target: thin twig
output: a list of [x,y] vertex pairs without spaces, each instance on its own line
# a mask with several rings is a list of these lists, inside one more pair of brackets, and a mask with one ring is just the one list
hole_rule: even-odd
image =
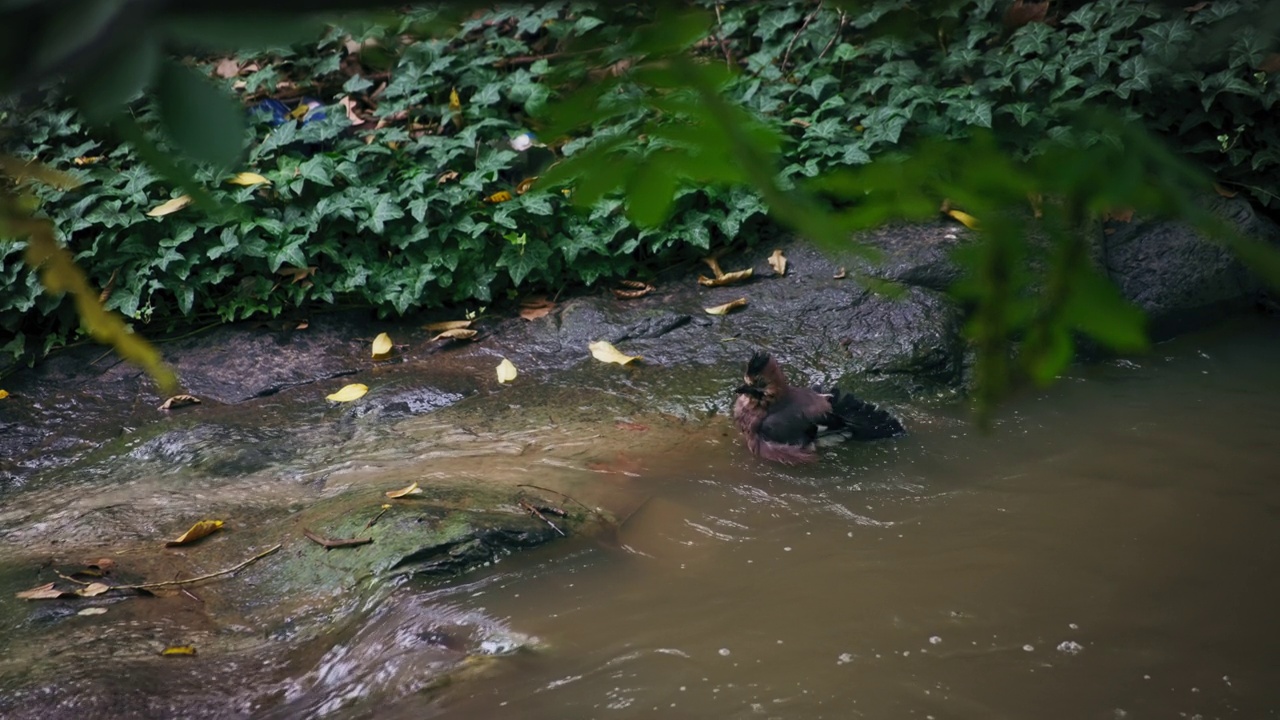
[[836,32],[815,60],[815,62],[820,61],[842,35],[847,21],[847,13],[843,10],[839,10],[840,22]]
[[820,0],[815,10],[808,15],[789,43],[785,51],[779,66],[780,70],[785,73],[788,60],[794,45],[800,36],[809,25],[814,18],[822,9],[824,1]]
[[384,505],[381,510],[377,515],[367,522],[363,529],[367,530],[370,528],[390,509],[390,505]]
[[565,537],[566,533],[557,526],[539,510],[525,500],[520,500],[519,504],[530,513],[547,524],[561,536]]
[[597,510],[593,509],[574,498],[564,493],[558,491],[532,484],[517,484],[517,487],[527,487],[552,493],[575,503],[598,517],[603,521],[607,522],[608,520],[604,515]]
[[163,582],[112,586],[112,589],[149,589],[163,587],[177,586],[191,584],[233,573],[279,550],[283,545],[277,545],[230,568],[201,576],[193,578]]
[[717,20],[717,30],[714,36],[720,46],[725,57],[726,64],[726,68],[732,69],[733,63],[733,58],[726,39],[723,33],[723,24],[720,5],[717,2],[715,9]]
[[327,550],[342,547],[353,547],[373,543],[373,538],[332,539],[321,536],[309,530],[304,528],[303,531],[304,536],[322,546]]
[[70,576],[66,575],[59,571],[55,570],[54,569],[54,573],[63,579],[77,584],[87,586],[93,584],[92,582],[80,580]]

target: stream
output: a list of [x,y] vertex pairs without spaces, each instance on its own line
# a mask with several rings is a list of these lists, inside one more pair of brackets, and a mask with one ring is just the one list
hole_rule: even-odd
[[695,457],[652,457],[639,478],[653,496],[622,528],[618,549],[588,545],[516,558],[458,588],[419,595],[404,602],[445,603],[459,613],[479,613],[543,640],[546,650],[507,657],[486,680],[451,687],[434,699],[409,697],[377,711],[378,718],[712,718],[1256,718],[1280,716],[1280,444],[1280,338],[1271,324],[1252,324],[1159,345],[1147,358],[1083,369],[1045,393],[1012,401],[990,436],[981,435],[958,410],[913,423],[910,436],[895,443],[842,447],[816,467],[793,470],[761,465],[736,446],[710,448]]
[[[1158,345],[1145,357],[1077,368],[1051,388],[1013,398],[984,435],[972,423],[965,407],[939,399],[901,408],[910,432],[903,438],[828,450],[821,464],[793,469],[763,464],[747,454],[723,418],[635,433],[635,449],[597,448],[606,459],[587,464],[576,454],[598,442],[585,432],[544,432],[543,444],[477,443],[460,457],[432,459],[435,471],[528,476],[524,482],[558,486],[592,505],[608,506],[621,523],[609,531],[583,534],[504,557],[456,580],[406,575],[338,605],[316,605],[329,631],[296,639],[288,631],[266,636],[247,615],[239,625],[213,617],[216,607],[235,594],[268,589],[287,553],[324,552],[299,540],[232,583],[202,587],[188,597],[122,600],[103,618],[120,617],[110,644],[95,640],[89,618],[41,661],[43,680],[11,672],[0,682],[0,708],[24,717],[414,718],[1280,718],[1280,336],[1273,320],[1251,319]],[[327,487],[359,487],[370,476],[369,502],[376,509],[382,490],[421,476],[424,460],[451,430],[430,414],[396,426],[396,435],[358,459],[320,458],[289,487],[266,471],[228,472],[220,491],[204,489],[188,476],[156,475],[171,504],[222,502],[243,527],[272,492],[326,498]],[[120,638],[190,637],[198,629],[207,649],[195,658],[156,659],[151,651],[121,649]],[[9,599],[9,634],[36,633],[53,612]],[[238,560],[268,544],[207,546]],[[122,499],[89,497],[98,506],[144,495],[112,479]],[[19,528],[24,506],[1,507]],[[111,688],[110,699],[93,705],[84,696]],[[14,591],[34,583],[34,573],[9,581]],[[272,618],[268,595],[253,612]],[[162,629],[184,623],[186,636]]]

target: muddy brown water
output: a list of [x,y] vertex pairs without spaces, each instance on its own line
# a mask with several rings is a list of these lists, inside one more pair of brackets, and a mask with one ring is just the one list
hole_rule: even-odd
[[636,480],[653,496],[623,527],[619,548],[595,547],[516,559],[430,601],[487,617],[543,641],[544,649],[501,659],[482,679],[379,707],[379,718],[1241,718],[1280,717],[1280,363],[1280,337],[1274,325],[1257,324],[1160,345],[1147,359],[1109,364],[1076,374],[1048,392],[1013,402],[990,437],[982,437],[959,412],[920,413],[908,438],[891,444],[842,448],[817,467],[793,471],[761,466],[734,446],[710,446],[696,457],[651,457]]
[[[748,457],[722,418],[694,427],[673,450],[641,444],[610,462],[596,482],[634,507],[615,535],[574,539],[511,556],[458,582],[407,580],[334,617],[332,634],[282,653],[268,645],[239,657],[202,656],[117,677],[125,701],[118,716],[181,717],[190,702],[228,717],[423,718],[1280,718],[1280,341],[1276,323],[1257,321],[1160,345],[1148,357],[1078,370],[1052,389],[1010,402],[990,436],[975,431],[962,407],[927,402],[905,409],[911,434],[897,441],[837,448],[821,464],[794,470],[765,465]],[[41,694],[25,691],[23,705],[34,711]],[[407,478],[418,459],[403,457]],[[469,660],[442,681],[461,655]]]

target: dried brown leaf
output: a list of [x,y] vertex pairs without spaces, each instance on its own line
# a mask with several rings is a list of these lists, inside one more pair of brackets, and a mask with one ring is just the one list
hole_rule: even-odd
[[833,279],[837,279],[837,280],[846,278],[847,276],[846,268],[842,266],[843,267],[838,268],[837,272],[833,275]]
[[51,582],[44,585],[40,586],[16,593],[15,597],[28,600],[50,599],[54,599],[62,597],[68,593],[55,588],[55,583]]
[[319,268],[316,266],[309,266],[305,268],[286,266],[277,270],[277,274],[283,276],[292,278],[292,284],[296,284],[301,282],[314,275]]
[[1227,189],[1216,181],[1213,185],[1215,192],[1221,196],[1227,198],[1232,198],[1237,196],[1238,192]]
[[521,303],[521,308],[518,314],[523,318],[531,321],[545,316],[554,310],[558,305],[542,296],[526,298]]
[[[634,285],[630,285],[631,289],[620,289],[616,288],[612,290],[615,296],[620,299],[635,299],[643,297],[655,291],[656,287],[643,283],[637,283]],[[633,283],[636,281],[621,281],[624,283]]]
[[76,590],[76,595],[84,597],[94,597],[110,591],[111,587],[103,583],[95,582]]
[[100,293],[99,298],[99,302],[104,305],[110,297],[114,289],[115,284],[118,272],[118,269],[114,269],[108,281]]
[[955,209],[948,209],[944,213],[955,219],[965,226],[970,229],[976,229],[980,226],[977,218],[963,211]]
[[224,58],[217,63],[214,73],[217,77],[228,79],[235,77],[240,73],[240,62],[234,58]]
[[439,186],[447,182],[457,179],[460,175],[457,171],[450,170],[440,174],[436,181]]
[[187,394],[179,394],[168,398],[157,409],[166,411],[194,404],[200,404],[201,402],[197,397]]
[[1013,30],[1034,22],[1046,22],[1046,14],[1050,3],[1046,0],[1039,2],[1024,2],[1024,0],[1014,0],[1013,4],[1007,10],[1004,17],[1004,23],[1006,27]]
[[701,260],[711,269],[715,278],[723,277],[724,273],[719,264],[717,258],[713,257],[706,257]]
[[162,217],[175,212],[184,208],[192,202],[191,196],[185,194],[163,203],[149,210],[146,215],[150,217]]
[[357,101],[350,96],[345,96],[339,100],[339,104],[342,105],[349,120],[354,125],[358,125],[363,123],[364,119],[360,116],[356,110]]
[[105,607],[88,607],[77,612],[77,615],[84,616],[93,616],[105,614],[109,609]]
[[220,520],[203,520],[196,523],[185,533],[174,540],[167,542],[166,546],[172,547],[191,543],[203,538],[215,532],[224,526],[224,521]]
[[1196,13],[1207,8],[1210,4],[1209,2],[1202,0],[1202,1],[1183,8],[1185,12],[1192,14]]
[[529,307],[522,307],[519,312],[520,317],[529,321],[532,321],[543,317],[551,313],[555,307],[554,303],[545,306]]
[[698,280],[699,284],[709,287],[717,287],[729,285],[750,279],[753,275],[753,268],[748,268],[743,270],[726,273],[722,273],[718,276],[714,278],[708,278],[704,276],[699,276]]
[[394,499],[401,498],[413,494],[421,494],[422,491],[419,486],[419,482],[415,482],[406,487],[392,491],[385,492],[386,497]]
[[721,305],[709,308],[705,308],[706,313],[714,315],[726,315],[734,310],[747,306],[747,299],[743,297]]
[[597,341],[589,344],[589,349],[593,357],[601,362],[610,363],[615,363],[624,366],[634,361],[643,360],[641,356],[629,356],[622,353],[618,350],[610,343],[606,341]]
[[496,368],[497,381],[504,384],[515,380],[518,374],[518,369],[509,359],[503,358]]
[[441,332],[432,338],[431,341],[435,341],[443,339],[462,340],[472,339],[476,336],[478,331],[472,329],[460,328],[453,328]]
[[360,383],[354,383],[346,385],[337,391],[326,396],[326,400],[333,402],[350,402],[358,399],[364,396],[368,391],[367,385]]
[[775,249],[768,259],[769,264],[779,276],[785,276],[787,265],[787,259],[780,249]]
[[446,321],[431,323],[424,326],[425,330],[436,332],[455,329],[468,328],[472,324],[472,320],[457,320],[453,321]]

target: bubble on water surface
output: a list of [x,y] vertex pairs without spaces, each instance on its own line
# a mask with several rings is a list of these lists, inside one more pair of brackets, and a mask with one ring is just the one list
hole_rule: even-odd
[[1056,649],[1061,652],[1071,655],[1079,654],[1084,648],[1080,643],[1068,640],[1059,644]]

